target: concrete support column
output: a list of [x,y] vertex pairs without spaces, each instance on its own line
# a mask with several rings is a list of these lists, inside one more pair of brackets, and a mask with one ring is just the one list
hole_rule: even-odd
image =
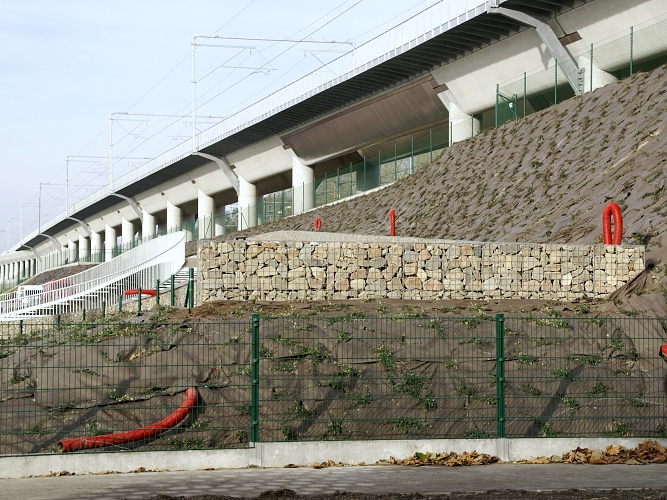
[[619,80],[614,76],[601,69],[593,61],[592,72],[592,81],[591,78],[591,63],[590,56],[585,56],[581,55],[578,60],[578,67],[585,69],[585,79],[584,90],[587,92],[603,87]]
[[125,248],[129,248],[129,246],[134,240],[135,229],[134,228],[134,223],[123,218],[122,217],[121,236],[121,242],[122,246],[129,245]]
[[167,231],[170,232],[177,231],[181,229],[182,221],[182,209],[174,205],[167,201]]
[[301,162],[298,157],[293,156],[292,161],[292,174],[293,198],[293,214],[296,215],[314,208],[314,170]]
[[111,227],[107,224],[105,227],[104,255],[104,261],[107,262],[113,259],[113,249],[117,244],[117,232],[115,228]]
[[5,265],[0,265],[0,282],[5,281],[5,275],[6,277],[5,270]]
[[91,261],[96,261],[96,262],[100,260],[99,256],[99,252],[103,250],[102,236],[101,233],[92,232],[91,241]]
[[249,183],[239,176],[239,185],[238,202],[239,206],[238,215],[238,229],[241,230],[257,226],[257,190],[255,185]]
[[214,198],[203,193],[200,188],[198,191],[198,214],[199,226],[198,235],[199,239],[210,238],[215,236],[214,224],[215,206]]
[[89,241],[87,237],[83,235],[79,235],[78,247],[79,255],[79,261],[89,261],[90,253],[90,248]]
[[451,91],[448,90],[437,95],[448,110],[449,114],[449,145],[456,143],[475,136],[481,131],[481,121],[473,116],[468,114],[462,110],[458,102]]
[[18,262],[14,262],[13,264],[12,262],[12,280],[17,280],[18,276],[19,267],[19,263]]
[[22,279],[25,277],[25,261],[20,261],[19,278]]
[[77,242],[68,239],[67,249],[68,249],[67,255],[67,259],[69,263],[76,261],[78,256],[78,248]]
[[191,215],[183,217],[183,229],[186,234],[186,241],[196,241],[195,230],[195,217],[196,219],[195,213]]
[[225,205],[216,209],[215,213],[214,226],[214,236],[224,235],[226,231],[226,218]]
[[147,240],[151,238],[155,235],[156,229],[156,225],[155,216],[151,214],[144,210],[143,214],[142,225],[142,240]]
[[[376,188],[380,186],[380,164],[369,159],[366,159],[363,164],[357,167],[356,178],[356,187],[357,193],[364,192]],[[412,173],[412,166],[411,164],[410,172]]]

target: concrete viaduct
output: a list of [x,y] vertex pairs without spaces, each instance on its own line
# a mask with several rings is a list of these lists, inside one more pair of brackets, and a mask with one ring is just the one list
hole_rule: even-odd
[[[583,92],[577,80],[585,70],[569,55],[611,35],[666,14],[667,0],[491,0],[445,0],[354,51],[354,64],[347,72],[325,83],[307,78],[294,83],[140,167],[47,222],[0,257],[0,280],[6,281],[34,274],[38,258],[63,249],[82,257],[106,248],[106,259],[111,258],[111,248],[184,223],[224,212],[225,206],[238,202],[241,228],[258,224],[255,206],[258,196],[312,183],[314,179],[369,154],[376,146],[436,126],[448,126],[450,142],[465,140],[481,130],[478,115],[495,107],[496,84],[555,60],[577,94]],[[313,207],[312,196],[304,189],[303,199],[294,199],[294,214]],[[597,87],[612,80],[609,68],[593,68]],[[216,224],[215,233],[220,234],[225,228]],[[372,183],[373,172],[366,172]]]

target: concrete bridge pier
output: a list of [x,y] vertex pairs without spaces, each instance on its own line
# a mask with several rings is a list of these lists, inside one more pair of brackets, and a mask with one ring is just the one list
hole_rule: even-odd
[[78,254],[78,242],[70,239],[68,239],[67,248],[67,259],[69,263],[74,262],[77,260]]
[[449,90],[447,90],[437,95],[448,110],[449,116],[449,145],[459,142],[475,136],[481,131],[481,121],[473,116],[468,114],[462,109],[453,93]]
[[134,230],[134,222],[127,220],[123,216],[121,227],[121,244],[125,246],[131,244],[134,239],[135,228]]
[[83,235],[79,235],[78,246],[78,252],[79,262],[88,258],[90,254],[90,250],[89,241],[87,237]]
[[601,69],[593,61],[592,70],[592,82],[591,79],[591,64],[590,57],[580,56],[578,60],[578,67],[584,69],[586,73],[584,88],[586,92],[598,89],[619,80],[615,76]]
[[167,222],[166,226],[167,228],[167,232],[170,232],[180,230],[182,223],[182,212],[181,208],[172,204],[171,202],[167,201]]
[[93,231],[91,235],[91,255],[95,255],[95,260],[100,258],[96,255],[103,249],[102,238],[101,234]]
[[292,175],[293,197],[293,214],[297,215],[314,208],[314,170],[302,163],[298,157],[293,156],[292,161]]
[[143,241],[155,235],[156,229],[156,224],[155,215],[150,214],[145,210],[143,211],[141,235]]
[[238,212],[238,226],[239,230],[257,226],[257,190],[255,185],[248,182],[239,175],[239,184],[238,203],[239,207]]
[[213,219],[216,213],[214,198],[205,194],[200,188],[198,191],[198,209],[199,225],[198,232],[199,239],[210,238],[215,236],[214,220]]
[[214,220],[214,226],[215,236],[224,235],[226,231],[226,217],[225,206],[221,206],[216,209],[215,214],[216,216]]
[[105,228],[104,255],[104,261],[107,262],[113,260],[113,248],[117,246],[117,232],[115,228],[110,226],[106,223]]

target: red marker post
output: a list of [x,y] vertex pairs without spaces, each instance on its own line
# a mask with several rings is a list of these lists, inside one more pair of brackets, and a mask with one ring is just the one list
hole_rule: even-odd
[[395,236],[395,229],[396,215],[395,210],[391,209],[389,213],[390,217],[390,236]]
[[[606,245],[620,245],[622,240],[623,222],[621,210],[619,205],[613,202],[611,202],[604,208],[602,216],[602,223],[603,243]],[[614,227],[613,236],[612,235],[611,220],[613,216]]]
[[319,231],[321,228],[322,223],[320,218],[316,218],[314,222],[314,229],[315,231]]

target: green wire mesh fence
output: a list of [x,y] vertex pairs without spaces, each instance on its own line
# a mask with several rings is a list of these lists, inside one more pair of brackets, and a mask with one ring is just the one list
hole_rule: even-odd
[[282,441],[445,438],[549,437],[665,437],[665,366],[657,353],[666,336],[667,320],[634,317],[592,318],[524,313],[513,317],[489,316],[481,310],[472,316],[428,316],[414,310],[392,316],[371,317],[341,309],[339,316],[308,316],[253,317],[251,321],[171,323],[159,312],[142,324],[141,317],[113,322],[4,324],[0,344],[0,454],[59,453],[68,440],[85,438],[86,442],[145,428],[172,416],[186,398],[188,388],[196,388],[196,399],[186,416],[155,434],[78,451],[176,450],[246,447],[255,442]]
[[[586,44],[581,40],[576,41],[566,47],[579,69],[584,71],[584,92],[589,92],[613,82],[630,76],[640,71],[651,71],[667,62],[667,20],[653,21],[634,27],[594,44]],[[496,92],[495,127],[539,111],[575,96],[575,92],[559,67],[557,61],[551,60],[546,66],[525,73],[517,78],[499,85]]]

